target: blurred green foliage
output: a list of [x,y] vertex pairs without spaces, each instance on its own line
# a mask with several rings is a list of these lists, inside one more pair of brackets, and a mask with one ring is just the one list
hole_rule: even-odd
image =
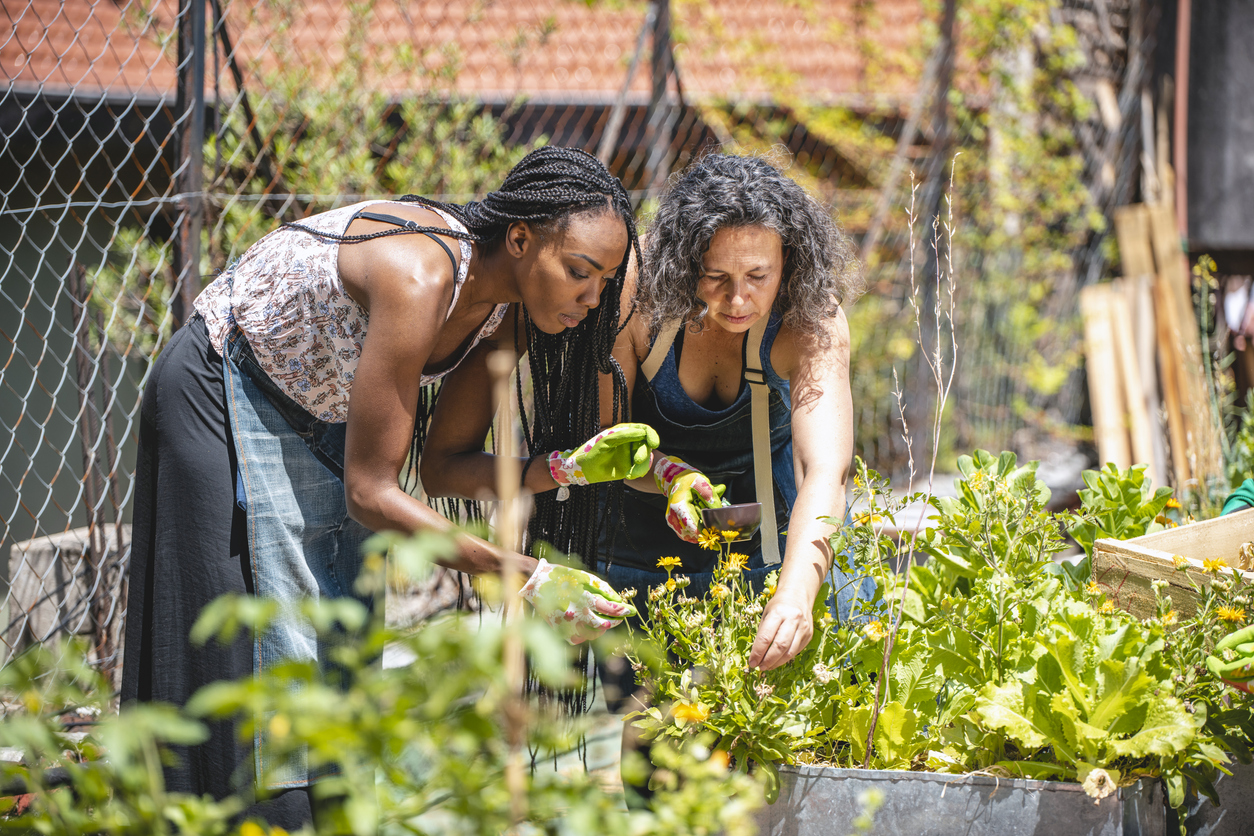
[[[203,738],[202,720],[234,719],[243,741],[262,723],[278,758],[302,752],[311,768],[335,772],[314,784],[315,797],[327,802],[313,832],[321,834],[485,834],[506,832],[622,836],[750,833],[752,811],[761,804],[762,788],[746,776],[728,774],[726,760],[714,757],[706,739],[679,750],[657,747],[652,753],[658,790],[649,811],[631,811],[580,766],[556,770],[547,759],[573,749],[591,720],[558,717],[551,704],[526,699],[521,710],[508,710],[519,692],[502,665],[507,634],[518,635],[540,681],[554,689],[571,683],[575,652],[539,619],[523,618],[519,628],[492,615],[452,614],[414,630],[394,630],[353,599],[306,601],[301,611],[323,639],[333,640],[332,662],[340,681],[330,683],[314,663],[288,662],[247,681],[213,683],[197,693],[184,711],[161,705],[128,706],[119,717],[108,712],[109,690],[85,661],[82,648],[35,649],[0,671],[0,689],[21,707],[0,723],[0,745],[21,748],[24,763],[0,763],[4,779],[23,778],[33,795],[0,819],[0,829],[55,834],[264,834],[264,824],[235,820],[249,799],[231,797],[221,802],[163,791],[161,765],[165,744],[192,744]],[[386,551],[392,550],[402,572],[424,572],[449,547],[443,537],[380,535],[369,541],[370,555],[358,589],[381,595]],[[205,609],[194,630],[195,641],[228,640],[238,632],[262,632],[279,613],[275,603],[248,597],[223,597]],[[77,708],[101,710],[101,718],[84,739],[74,742],[61,733],[61,716]],[[512,795],[505,776],[510,759],[523,764],[519,795]],[[405,665],[385,669],[379,663],[385,647],[410,659]],[[48,787],[54,770],[68,770],[70,784],[61,790]],[[529,753],[535,753],[540,766],[528,770]]]

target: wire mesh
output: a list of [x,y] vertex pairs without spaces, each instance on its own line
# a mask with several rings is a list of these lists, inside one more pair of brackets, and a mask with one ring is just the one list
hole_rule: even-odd
[[[596,152],[623,180],[645,217],[668,176],[710,148],[770,154],[831,207],[863,249],[869,292],[851,308],[857,452],[884,472],[900,471],[906,456],[891,371],[898,370],[912,425],[926,425],[931,397],[909,301],[909,266],[930,277],[938,261],[927,253],[934,218],[956,220],[939,242],[939,264],[954,266],[958,373],[946,425],[946,448],[1028,448],[1052,434],[1067,434],[1084,417],[1074,317],[1076,292],[1108,270],[1103,218],[1136,191],[1153,31],[1150,8],[1138,0],[1008,2],[973,11],[951,1],[930,5],[902,0],[576,2],[572,0],[359,0],[345,4],[321,0],[14,0],[0,14],[0,393],[0,512],[3,516],[0,656],[69,633],[88,637],[103,668],[119,666],[139,400],[148,369],[204,282],[281,221],[367,198],[414,192],[462,202],[490,188],[529,147],[547,141]],[[914,196],[917,244],[911,253],[906,210]],[[932,302],[923,282],[924,326]],[[1063,197],[1043,212],[1052,187]]]

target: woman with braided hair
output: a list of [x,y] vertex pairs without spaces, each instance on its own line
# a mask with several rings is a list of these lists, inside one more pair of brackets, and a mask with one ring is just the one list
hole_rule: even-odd
[[[547,465],[525,471],[526,486],[535,493],[641,475],[658,438],[640,425],[619,425],[600,433],[597,375],[612,371],[611,353],[628,257],[639,250],[630,203],[622,185],[592,155],[547,146],[528,154],[486,198],[460,207],[416,197],[360,203],[284,225],[255,244],[197,297],[194,316],[174,336],[151,371],[142,408],[122,699],[183,704],[199,687],[217,680],[243,678],[284,658],[319,659],[319,645],[309,626],[290,614],[302,598],[351,596],[361,562],[360,546],[371,531],[453,531],[453,524],[405,490],[397,479],[407,459],[418,465],[434,396],[431,386],[460,364],[473,365],[483,392],[482,357],[491,343],[526,346],[535,388],[534,410],[527,428],[529,450],[552,449]],[[303,762],[270,763],[262,736],[241,747],[230,724],[218,724],[204,744],[176,749],[179,764],[167,769],[166,789],[220,797],[258,785],[283,792],[248,812],[292,830],[311,817],[309,778]],[[560,600],[550,576],[571,572],[460,533],[451,568],[474,573],[496,573],[511,559],[530,578],[523,591],[542,616],[576,612],[567,637],[576,644],[616,624],[631,608],[588,591],[577,601]],[[275,598],[284,604],[278,625],[256,640],[200,648],[189,645],[189,629],[206,603],[229,591]],[[536,534],[569,551],[588,538],[577,527],[594,519],[596,497],[581,489],[566,503],[549,502]],[[492,495],[494,480],[491,457],[481,457],[458,476],[468,497]],[[455,419],[464,390],[443,392],[438,408]],[[594,590],[598,579],[580,572],[577,581]],[[623,398],[615,392],[609,411],[621,413]]]

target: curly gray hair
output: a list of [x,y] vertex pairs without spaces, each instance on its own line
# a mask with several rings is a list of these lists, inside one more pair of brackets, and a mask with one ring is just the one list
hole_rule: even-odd
[[799,185],[762,158],[711,153],[692,165],[671,183],[650,223],[637,299],[655,331],[664,321],[690,317],[698,329],[707,309],[696,296],[703,256],[718,229],[760,225],[775,231],[782,240],[785,255],[784,276],[773,308],[781,312],[786,325],[800,333],[820,336],[826,332],[822,322],[836,314],[840,304],[861,292],[861,277],[850,239],[840,230],[831,213]]

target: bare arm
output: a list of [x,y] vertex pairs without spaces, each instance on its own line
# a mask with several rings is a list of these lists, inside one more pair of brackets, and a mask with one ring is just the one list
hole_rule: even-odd
[[[370,319],[349,402],[345,466],[345,485],[349,514],[370,529],[409,532],[420,530],[455,531],[451,522],[398,487],[398,476],[410,449],[418,401],[421,375],[436,346],[452,297],[453,275],[447,256],[435,242],[421,235],[390,237],[342,248],[341,275],[351,296],[370,312]],[[502,550],[478,538],[458,534],[459,556],[448,564],[453,568],[473,573],[500,572],[506,559],[512,559],[521,572],[530,573],[536,563],[532,558]]]
[[748,664],[770,669],[784,664],[805,648],[813,634],[812,613],[814,602],[832,560],[828,538],[835,529],[818,518],[843,515],[846,483],[853,452],[852,401],[849,380],[849,329],[842,310],[829,324],[830,344],[825,348],[812,338],[795,337],[790,345],[781,345],[787,361],[778,368],[790,370],[794,463],[798,492],[790,517],[786,550],[775,595],[767,606]]
[[[471,499],[496,499],[496,457],[484,451],[485,443],[494,418],[494,412],[487,368],[487,358],[492,352],[502,348],[513,350],[514,310],[512,307],[498,331],[480,343],[458,367],[444,379],[421,459],[420,473],[424,489],[431,496],[452,496]],[[535,458],[525,473],[523,487],[534,494],[558,488],[543,456]]]

